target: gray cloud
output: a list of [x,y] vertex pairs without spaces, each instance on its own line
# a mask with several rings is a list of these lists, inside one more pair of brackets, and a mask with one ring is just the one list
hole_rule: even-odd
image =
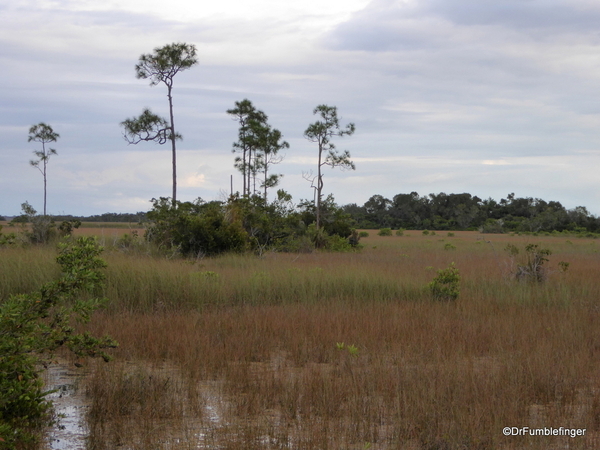
[[348,149],[357,160],[357,172],[327,171],[325,191],[334,193],[339,203],[363,202],[376,192],[390,197],[400,192],[464,192],[498,198],[509,193],[558,200],[571,207],[583,204],[596,213],[600,195],[600,182],[595,174],[599,159],[600,106],[593,100],[600,97],[597,24],[599,9],[591,2],[422,0],[406,2],[376,0],[344,22],[326,29],[313,15],[249,20],[213,16],[184,22],[121,11],[72,11],[67,2],[54,9],[38,10],[25,3],[3,8],[0,20],[0,62],[3,66],[3,82],[0,86],[0,192],[0,214],[17,214],[20,203],[28,199],[35,207],[42,194],[41,176],[27,165],[34,147],[26,142],[28,126],[45,120],[62,136],[56,146],[59,153],[49,166],[49,207],[52,212],[84,214],[145,209],[150,198],[170,194],[170,161],[168,148],[152,144],[126,145],[118,123],[148,107],[162,115],[168,114],[164,86],[150,87],[146,81],[135,79],[133,67],[139,55],[167,42],[184,41],[198,45],[200,65],[177,76],[174,94],[177,126],[184,137],[180,147],[181,199],[216,198],[229,189],[230,175],[238,184],[231,149],[238,127],[224,112],[245,97],[267,113],[273,126],[280,129],[291,146],[278,170],[285,174],[282,185],[296,200],[313,196],[309,184],[302,179],[302,172],[312,169],[316,150],[301,134],[315,118],[311,111],[320,102],[337,106],[344,122],[356,122],[356,135],[338,142],[339,149]]

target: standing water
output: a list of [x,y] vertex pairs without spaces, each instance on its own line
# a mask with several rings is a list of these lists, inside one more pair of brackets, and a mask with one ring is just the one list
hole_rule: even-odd
[[79,374],[69,368],[67,362],[60,362],[49,366],[45,373],[46,389],[58,391],[46,396],[53,404],[59,421],[48,434],[47,441],[47,449],[56,450],[85,450],[86,429],[85,424],[85,412],[88,407],[85,403],[83,393],[77,389]]

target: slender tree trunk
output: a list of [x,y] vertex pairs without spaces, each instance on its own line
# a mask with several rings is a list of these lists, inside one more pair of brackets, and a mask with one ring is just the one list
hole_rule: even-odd
[[177,197],[176,195],[177,189],[176,152],[176,139],[174,123],[173,105],[172,98],[172,86],[168,84],[168,99],[169,103],[170,123],[171,132],[172,152],[172,176],[173,180],[172,197],[173,205],[175,205]]
[[44,169],[43,173],[44,183],[44,216],[48,215],[47,214],[47,185],[46,166],[46,160],[44,160]]
[[264,182],[264,197],[265,203],[267,200],[267,186],[268,174],[267,176],[268,170],[268,165],[265,160],[264,173],[264,177],[265,175]]
[[253,183],[253,195],[256,195],[256,180],[257,176],[256,159],[256,155],[255,153],[255,158],[254,165],[252,169]]
[[248,163],[246,168],[247,176],[247,195],[248,199],[250,197],[251,177],[251,170],[252,152],[252,148],[248,148]]
[[44,190],[44,205],[43,209],[44,209],[43,215],[46,216],[47,212],[47,178],[46,174],[47,164],[47,157],[45,149],[45,144],[46,143],[42,142],[43,154],[43,168]]
[[243,156],[242,170],[243,178],[243,197],[246,197],[247,193],[247,185],[246,172],[247,168],[246,161],[246,155],[247,151],[244,143]]
[[318,161],[317,194],[316,217],[316,224],[317,230],[320,229],[321,207],[321,192],[323,187],[321,170],[322,164],[322,152],[323,148],[321,139],[319,139],[319,154]]

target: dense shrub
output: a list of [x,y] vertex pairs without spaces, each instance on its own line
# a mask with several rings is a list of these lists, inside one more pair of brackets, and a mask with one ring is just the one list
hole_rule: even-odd
[[228,214],[227,206],[220,202],[204,203],[200,198],[195,202],[174,202],[170,199],[162,197],[158,199],[153,199],[153,208],[147,215],[151,223],[146,232],[147,239],[165,249],[175,249],[184,255],[189,256],[213,255],[228,251],[241,251],[246,250],[248,243],[248,236],[242,225],[242,221],[234,214]]
[[[47,364],[52,352],[63,346],[80,356],[99,356],[108,361],[109,357],[103,349],[115,347],[116,343],[109,338],[96,338],[87,333],[79,334],[74,332],[73,320],[88,322],[91,314],[104,300],[92,295],[102,284],[103,276],[100,270],[107,265],[98,257],[102,250],[93,238],[79,238],[76,242],[62,245],[57,260],[61,267],[63,274],[59,280],[45,284],[37,293],[10,296],[0,304],[0,393],[0,448],[11,449],[21,449],[36,442],[38,433],[50,422],[51,403],[44,397],[49,393],[43,391],[43,382],[40,377],[41,368]],[[46,360],[43,353],[50,353]]]

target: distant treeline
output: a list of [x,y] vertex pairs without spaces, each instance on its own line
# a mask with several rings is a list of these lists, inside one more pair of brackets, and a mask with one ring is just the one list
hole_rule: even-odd
[[600,219],[590,214],[586,207],[580,206],[573,209],[567,209],[557,202],[528,197],[518,198],[512,193],[498,202],[490,198],[485,200],[467,193],[457,194],[438,193],[420,197],[417,192],[395,195],[391,200],[380,195],[373,195],[362,207],[355,204],[347,204],[341,208],[354,219],[358,228],[375,229],[384,228],[405,229],[454,230],[479,230],[486,232],[520,231],[525,232],[554,231],[579,231],[600,232]]
[[53,215],[52,218],[57,221],[65,221],[78,220],[82,222],[113,222],[136,223],[146,220],[146,212],[138,212],[136,213],[105,213],[100,215],[84,216],[60,215]]
[[[352,222],[352,226],[363,229],[377,229],[384,228],[401,229],[458,230],[479,230],[485,232],[496,233],[516,231],[521,232],[560,231],[587,232],[600,233],[600,218],[593,215],[583,205],[567,210],[560,202],[528,197],[515,197],[514,192],[499,201],[490,198],[484,200],[468,193],[454,194],[439,193],[421,197],[416,191],[409,194],[397,194],[391,200],[380,195],[374,195],[362,206],[353,203],[339,207],[332,203],[331,208],[336,209]],[[105,213],[100,215],[86,216],[58,215],[51,217],[56,221],[79,220],[83,222],[111,222],[136,223],[148,221],[146,211],[135,213]],[[27,221],[26,216],[19,216],[14,222]],[[298,210],[306,209],[306,205],[300,204]]]

